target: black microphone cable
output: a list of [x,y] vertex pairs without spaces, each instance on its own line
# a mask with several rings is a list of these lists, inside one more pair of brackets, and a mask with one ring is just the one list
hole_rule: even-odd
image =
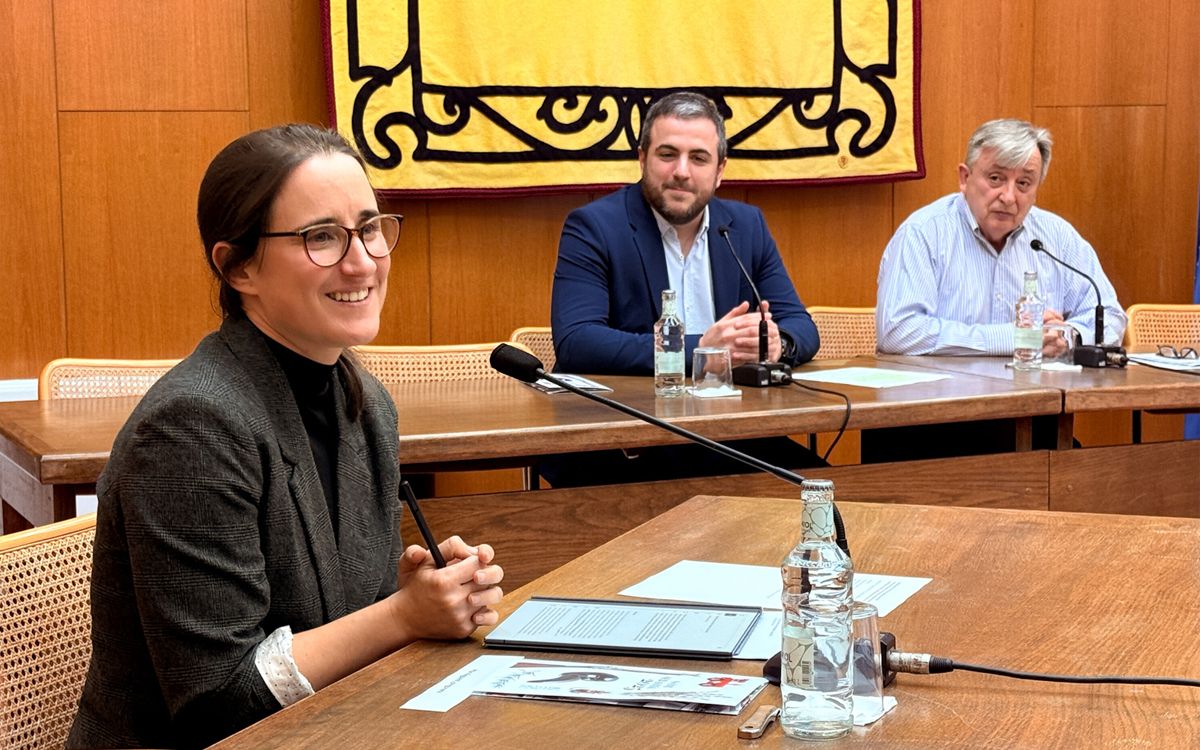
[[851,402],[849,398],[846,394],[833,390],[811,385],[799,380],[792,378],[793,384],[808,390],[827,394],[839,397],[845,402],[845,411],[841,424],[836,433],[835,437],[821,458],[827,463],[829,457],[844,434],[851,416]]
[[911,653],[892,648],[885,653],[885,669],[897,673],[920,674],[939,674],[959,670],[1027,680],[1083,684],[1118,684],[1165,685],[1191,687],[1200,687],[1200,680],[1187,678],[1109,675],[1063,675],[1031,672],[971,664],[925,653]]

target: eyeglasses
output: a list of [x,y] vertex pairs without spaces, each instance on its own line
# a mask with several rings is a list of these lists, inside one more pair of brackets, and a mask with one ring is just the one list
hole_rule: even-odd
[[348,252],[352,236],[358,236],[368,254],[376,259],[388,256],[397,244],[403,219],[402,215],[381,214],[367,221],[356,229],[330,223],[311,226],[296,231],[260,233],[261,238],[286,237],[299,237],[303,239],[307,255],[314,264],[321,267],[331,267],[339,264]]
[[1177,350],[1173,345],[1160,345],[1157,349],[1157,354],[1163,357],[1175,359],[1198,359],[1198,352],[1193,348],[1187,347]]

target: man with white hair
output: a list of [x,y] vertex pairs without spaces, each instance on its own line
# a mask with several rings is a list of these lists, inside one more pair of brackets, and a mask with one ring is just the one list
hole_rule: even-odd
[[879,270],[876,313],[878,350],[892,354],[1012,355],[1014,337],[1014,304],[1022,292],[1024,272],[1037,271],[1040,295],[1046,303],[1045,322],[1070,324],[1084,343],[1093,344],[1097,300],[1090,282],[1032,249],[1031,243],[1038,239],[1049,253],[1095,278],[1105,310],[1105,344],[1120,344],[1127,319],[1091,245],[1063,218],[1033,205],[1050,163],[1052,141],[1049,131],[1017,119],[1000,119],[982,124],[969,139],[965,163],[958,165],[959,190],[916,211],[900,225],[883,254]]

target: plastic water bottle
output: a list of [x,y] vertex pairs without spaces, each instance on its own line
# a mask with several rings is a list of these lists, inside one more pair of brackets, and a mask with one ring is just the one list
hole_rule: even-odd
[[1013,368],[1022,371],[1037,370],[1041,368],[1043,352],[1043,328],[1045,304],[1038,294],[1038,278],[1036,272],[1026,271],[1024,275],[1024,291],[1015,304],[1015,322]]
[[789,737],[804,739],[829,739],[847,734],[853,725],[851,654],[853,566],[851,560],[835,543],[833,516],[833,482],[826,480],[805,480],[802,486],[803,514],[801,539],[782,563],[784,620],[782,638],[781,690],[782,694],[781,726]]
[[654,357],[655,393],[656,397],[676,397],[683,396],[685,392],[685,359],[684,326],[677,312],[676,295],[674,290],[667,289],[662,291],[662,314],[654,327],[655,359]]

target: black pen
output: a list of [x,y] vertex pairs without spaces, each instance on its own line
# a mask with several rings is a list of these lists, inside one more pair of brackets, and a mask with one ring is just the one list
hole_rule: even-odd
[[403,492],[405,501],[430,552],[437,568],[444,568],[446,563],[424,517],[409,483],[405,480],[401,480],[400,487]]

